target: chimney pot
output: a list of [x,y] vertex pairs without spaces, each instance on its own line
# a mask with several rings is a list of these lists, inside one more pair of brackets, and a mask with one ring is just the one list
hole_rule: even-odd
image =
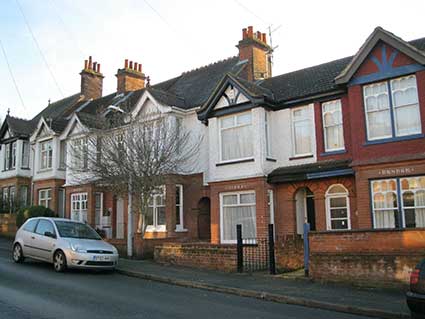
[[89,63],[88,68],[91,69],[92,69],[92,56],[89,56]]
[[133,69],[133,61],[130,61],[129,64],[129,68],[132,69]]
[[134,69],[136,72],[138,68],[138,64],[136,61],[134,64]]
[[262,35],[260,31],[257,31],[256,34],[256,38],[261,41],[262,37]]
[[242,39],[246,39],[247,37],[247,28],[243,28],[242,31]]
[[247,33],[248,37],[249,38],[253,38],[253,26],[248,26],[248,35]]
[[128,61],[129,63],[128,59],[125,59],[125,68],[128,68]]
[[100,63],[98,63],[97,66],[97,73],[100,73]]
[[84,63],[84,69],[87,69],[88,67],[88,60],[85,60]]
[[140,62],[138,66],[138,70],[141,74],[142,70],[142,65]]
[[97,67],[97,62],[93,62],[93,71],[97,72],[96,71]]
[[262,33],[262,41],[267,44],[267,40],[266,33]]

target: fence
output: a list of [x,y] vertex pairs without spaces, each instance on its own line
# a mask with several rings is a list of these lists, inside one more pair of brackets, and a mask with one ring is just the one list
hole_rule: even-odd
[[268,228],[268,236],[263,238],[256,237],[254,238],[243,238],[242,233],[242,225],[237,225],[237,268],[238,272],[249,272],[269,270],[271,274],[276,274],[275,259],[274,227],[271,223]]

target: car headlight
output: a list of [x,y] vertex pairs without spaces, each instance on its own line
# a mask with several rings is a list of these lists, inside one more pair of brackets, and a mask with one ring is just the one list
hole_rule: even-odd
[[72,244],[71,242],[70,246],[71,250],[75,252],[81,253],[85,253],[87,252],[86,249],[83,248],[77,244]]

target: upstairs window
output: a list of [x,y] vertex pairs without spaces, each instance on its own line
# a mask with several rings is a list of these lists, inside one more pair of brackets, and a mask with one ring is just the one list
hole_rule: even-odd
[[78,169],[83,169],[83,170],[87,169],[88,165],[88,139],[86,138],[81,138],[73,140],[74,154],[75,167]]
[[343,150],[344,148],[343,124],[342,115],[341,100],[335,100],[328,102],[322,104],[322,112],[323,124],[324,136],[325,152]]
[[67,145],[65,140],[64,140],[60,142],[60,167],[61,169],[65,169],[66,168],[67,154]]
[[30,147],[29,142],[25,141],[23,141],[22,148],[23,146],[22,155],[22,165],[21,163],[22,168],[29,168],[30,156]]
[[312,122],[310,114],[310,110],[309,106],[304,106],[292,110],[292,126],[293,146],[293,150],[294,156],[312,155]]
[[253,157],[253,144],[252,121],[252,117],[251,112],[248,112],[225,117],[219,119],[221,152],[221,161],[227,161],[251,158]]
[[48,169],[52,168],[52,158],[53,154],[52,143],[51,139],[40,143],[40,169]]
[[421,133],[421,125],[417,90],[416,77],[413,75],[404,77],[364,86],[364,101],[366,117],[367,134],[368,140],[376,140],[388,138],[394,138],[412,135]]
[[11,170],[15,169],[16,165],[16,141],[11,143],[5,144],[4,161],[4,169],[7,170]]

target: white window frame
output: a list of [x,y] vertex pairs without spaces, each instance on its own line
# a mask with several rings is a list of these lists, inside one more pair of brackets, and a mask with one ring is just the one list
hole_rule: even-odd
[[[327,226],[327,230],[332,231],[340,231],[351,230],[351,221],[350,204],[350,200],[349,193],[345,186],[341,184],[333,184],[328,187],[328,188],[325,195],[326,201],[326,212]],[[341,198],[344,197],[346,201],[346,207],[337,207],[340,208],[345,208],[347,211],[347,217],[345,218],[331,218],[331,206],[330,202],[332,198]],[[332,226],[332,220],[347,220],[347,228],[345,229],[333,229]],[[336,186],[339,186],[343,188],[344,188],[345,192],[343,193],[329,193],[330,189]]]
[[[247,112],[245,112],[239,113],[226,116],[219,117],[217,118],[218,122],[219,130],[219,155],[220,163],[224,163],[231,162],[247,160],[255,158],[254,157],[254,143],[252,146],[252,155],[247,157],[237,158],[230,159],[226,160],[223,159],[222,144],[223,146],[222,135],[222,131],[233,128],[240,127],[251,126],[251,130],[253,130],[253,118],[251,110]],[[237,124],[237,117],[245,114],[249,114],[251,119],[251,120],[249,124]],[[222,124],[221,123],[224,118],[233,118],[233,125],[232,127],[222,128]]]
[[265,116],[264,118],[265,124],[264,122],[265,128],[265,139],[266,153],[266,157],[268,158],[272,158],[272,152],[271,133],[270,113],[269,111],[265,110],[264,111]]
[[75,167],[79,169],[84,170],[88,169],[88,138],[84,136],[85,137],[81,137],[73,139],[72,144],[73,142],[73,148],[75,153],[74,159]]
[[176,203],[176,210],[179,209],[179,214],[180,220],[176,221],[176,227],[175,231],[178,232],[183,232],[188,230],[184,228],[184,212],[183,193],[184,189],[182,184],[177,184],[176,186],[176,190],[179,189],[179,203],[177,206],[177,200]]
[[[71,200],[70,204],[71,210],[71,217],[70,215],[71,220],[76,220],[82,222],[87,222],[88,220],[88,193],[86,192],[81,192],[79,193],[72,193],[71,196]],[[74,217],[78,215],[78,218]]]
[[[257,196],[255,190],[246,190],[248,191],[234,192],[230,192],[220,193],[220,226],[220,242],[223,244],[233,244],[237,243],[237,239],[233,240],[225,240],[224,237],[224,231],[223,233],[224,227],[224,217],[223,219],[224,211],[223,198],[224,196],[233,195],[237,195],[238,200],[238,204],[226,205],[229,206],[233,207],[248,206],[252,206],[252,203],[246,204],[240,204],[240,195],[245,194],[254,194],[255,198],[255,203],[254,201],[255,209],[255,224],[257,221],[257,209],[256,200]],[[256,233],[254,236],[255,238],[257,234],[257,229],[255,229]],[[243,233],[243,228],[242,231]]]
[[[41,141],[39,147],[40,145],[40,157],[39,155],[40,161],[40,170],[45,170],[52,169],[53,163],[53,148],[52,141],[50,138],[49,140]],[[45,152],[46,154],[46,163],[44,163],[43,158]]]
[[29,168],[30,162],[30,143],[27,141],[22,141],[22,160],[21,167],[24,168]]
[[[377,141],[385,139],[396,139],[402,137],[416,135],[422,133],[422,123],[420,120],[420,126],[418,132],[413,132],[406,134],[397,134],[397,119],[395,111],[397,108],[408,106],[406,105],[395,107],[394,104],[394,95],[393,82],[405,78],[411,77],[415,79],[416,85],[416,90],[418,101],[418,112],[420,117],[420,106],[418,88],[416,76],[413,74],[404,76],[389,80],[374,83],[363,86],[363,101],[365,116],[365,122],[367,137],[367,141]],[[367,111],[366,98],[366,88],[375,86],[381,84],[385,84],[387,89],[388,109],[390,114],[391,128],[391,134],[370,138],[369,117],[369,113],[375,112],[377,111]]]
[[[342,103],[340,99],[336,99],[336,100],[329,101],[322,103],[321,108],[322,106],[322,113],[323,133],[325,149],[325,152],[341,151],[346,149],[345,148],[344,131],[343,124]],[[325,111],[326,106],[329,105],[334,104],[336,103],[340,104],[339,105],[339,110],[341,114],[341,123],[339,123],[335,125],[330,126],[326,126],[325,119],[325,115],[330,111]],[[340,127],[340,128],[342,132],[342,145],[341,147],[331,148],[328,146],[327,133],[327,128],[332,127],[336,127],[336,126]]]
[[52,189],[50,188],[46,188],[48,189],[42,189],[38,190],[38,205],[46,207],[52,209],[52,207],[50,207],[52,199]]
[[14,170],[16,167],[16,161],[17,145],[17,141],[14,141],[3,145],[5,149],[4,154],[4,170]]
[[[166,186],[162,186],[157,189],[161,191],[161,193],[156,193],[152,195],[152,205],[148,205],[153,211],[153,216],[152,221],[153,219],[153,225],[146,225],[146,232],[165,232],[166,230],[166,224],[162,225],[158,225],[158,212],[157,208],[159,207],[163,207],[166,209]],[[163,196],[164,205],[157,205],[156,197],[158,197],[159,196]]]
[[[291,126],[292,148],[292,152],[294,157],[300,157],[309,156],[313,155],[313,126],[313,120],[311,117],[311,105],[309,104],[310,105],[306,105],[294,108],[291,109]],[[293,125],[297,122],[301,122],[303,121],[308,121],[309,123],[309,133],[311,137],[310,142],[310,152],[308,153],[303,153],[297,154],[296,151],[296,146],[295,125]],[[295,120],[294,116],[294,112],[301,109],[306,109],[308,114],[305,118]]]

